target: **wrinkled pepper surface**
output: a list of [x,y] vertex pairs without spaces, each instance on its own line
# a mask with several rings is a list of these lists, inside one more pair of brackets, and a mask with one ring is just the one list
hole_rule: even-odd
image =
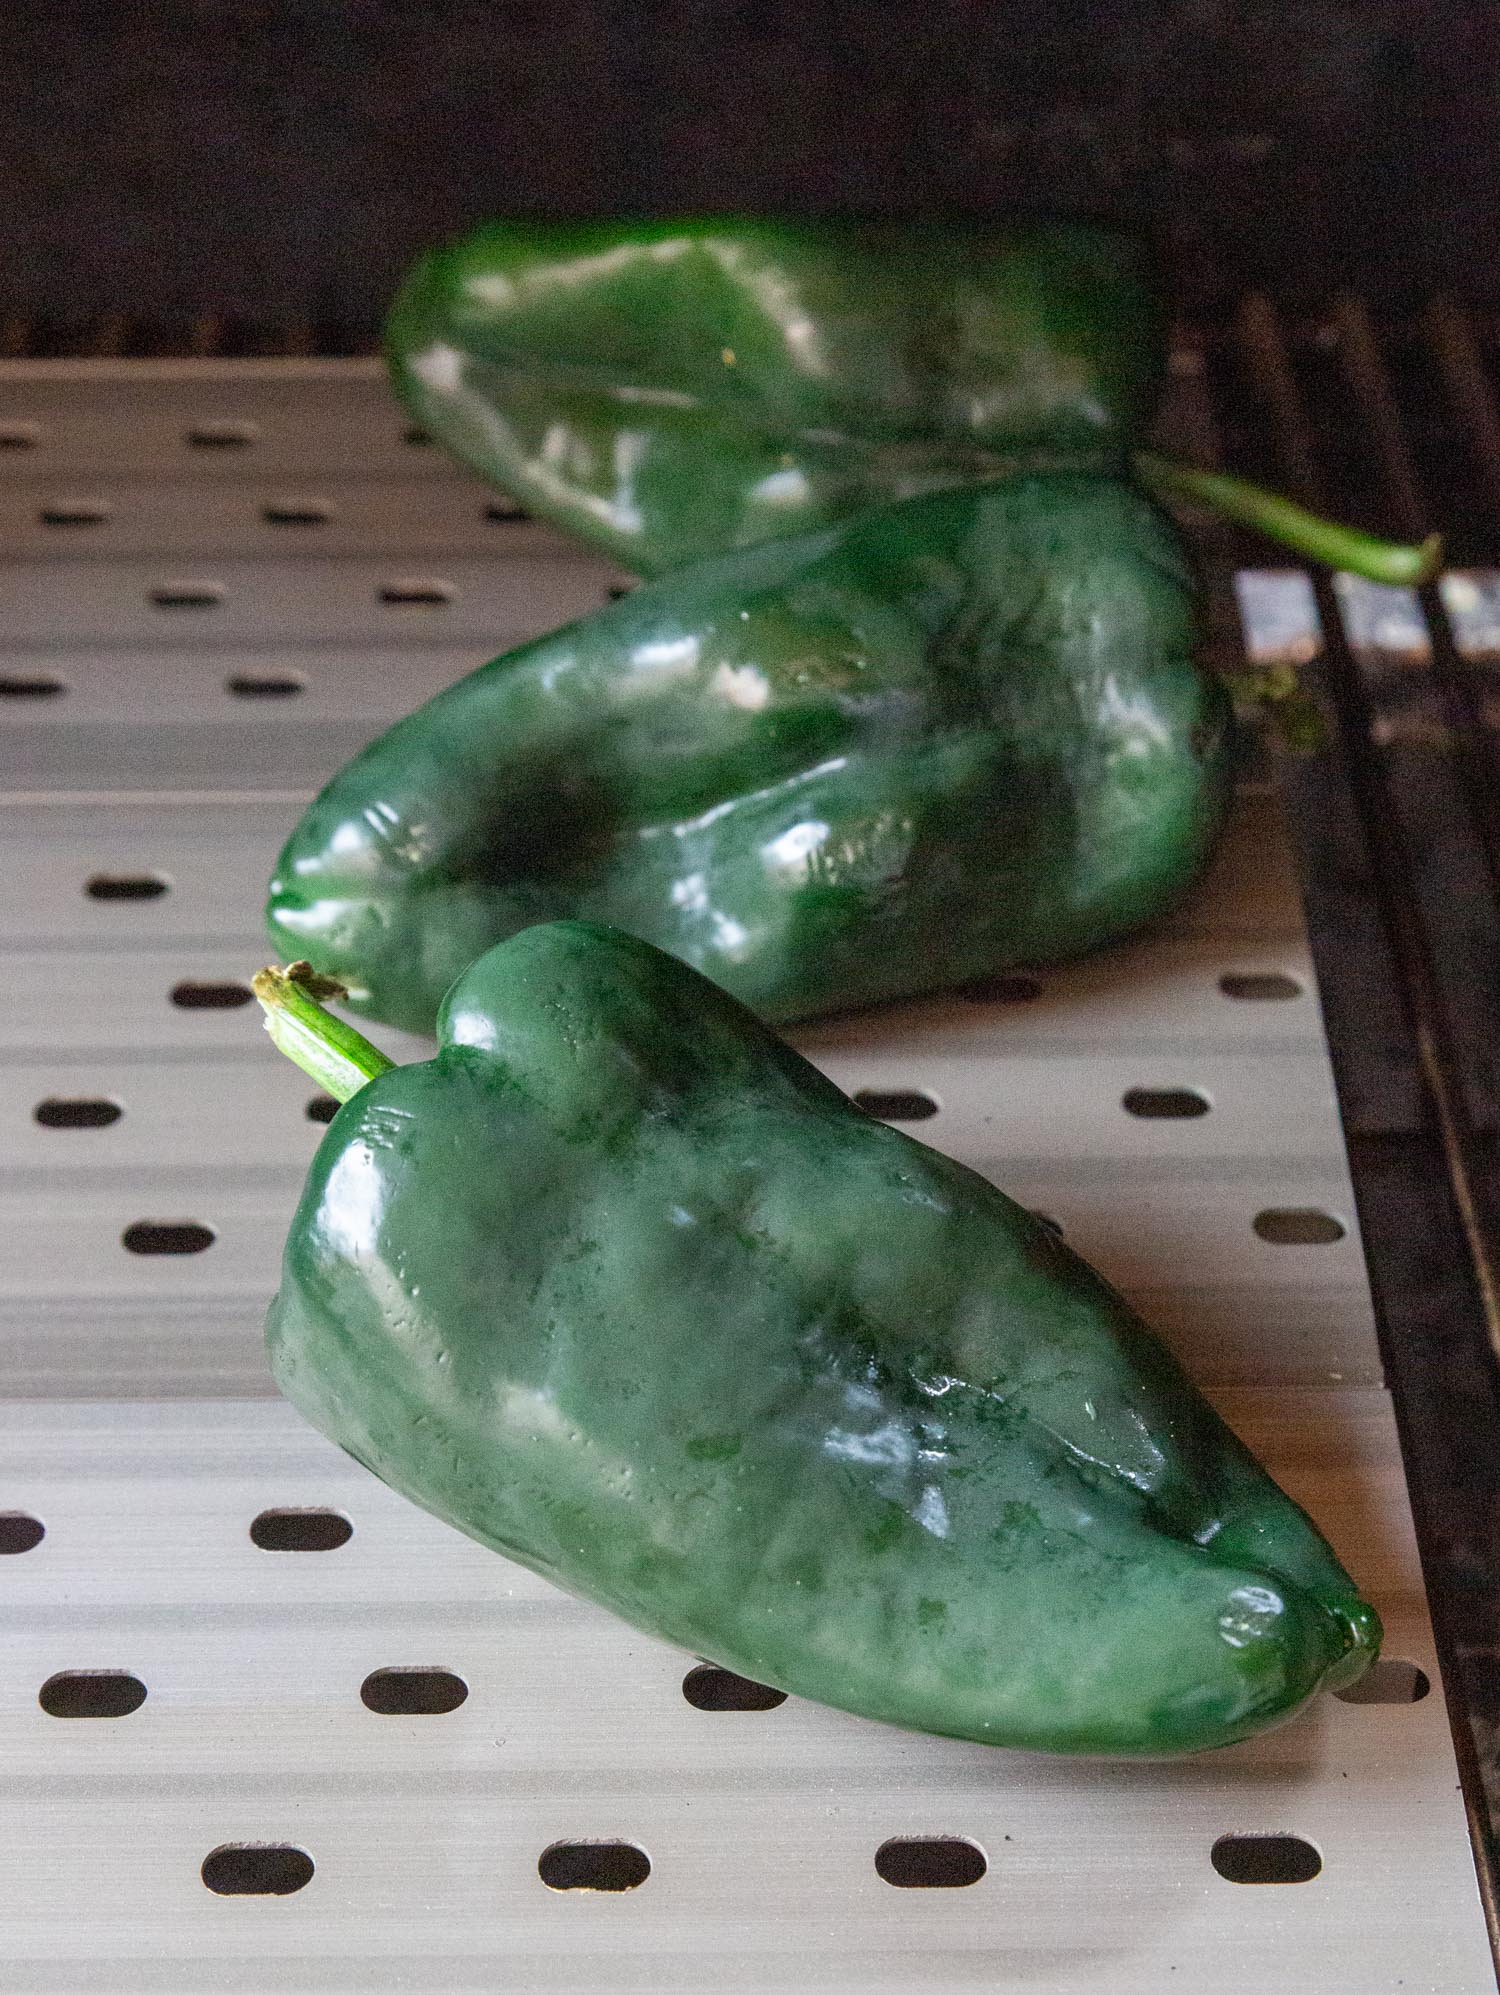
[[[1268,1478],[1122,1300],[1041,1223],[973,1172],[868,1117],[736,1003],[674,959],[612,930],[571,922],[531,928],[480,958],[446,998],[435,1060],[394,1068],[340,1021],[309,1067],[347,1099],[324,1136],[291,1230],[268,1338],[278,1384],[310,1420],[392,1486],[475,1538],[644,1629],[760,1681],[870,1718],[980,1741],[1067,1753],[1170,1755],[1233,1742],[1361,1675],[1379,1648],[1379,1621],[1306,1516]],[[268,998],[272,1035],[298,1058],[316,1007],[293,987],[296,1018]]]
[[425,258],[408,278],[390,314],[385,342],[393,380],[410,413],[450,449],[539,513],[634,571],[649,574],[769,537],[816,528],[891,499],[998,474],[1022,457],[1119,464],[1152,412],[1165,354],[1164,319],[1143,251],[1131,238],[1082,223],[1036,222],[1001,229],[722,219],[486,226]]
[[291,835],[271,885],[269,924],[278,948],[346,984],[355,1009],[414,1030],[430,1029],[447,986],[492,943],[534,922],[573,916],[605,921],[669,950],[775,1021],[936,989],[1017,964],[1068,957],[1133,930],[1175,901],[1197,872],[1222,820],[1229,787],[1230,711],[1222,685],[1195,662],[1198,622],[1193,578],[1171,524],[1131,486],[1099,475],[1027,474],[892,504],[822,533],[783,538],[676,573],[479,669],[382,735],[326,787]]

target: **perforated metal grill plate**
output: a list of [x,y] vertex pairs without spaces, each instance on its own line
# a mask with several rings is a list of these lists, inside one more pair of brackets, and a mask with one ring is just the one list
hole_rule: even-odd
[[[262,959],[258,911],[268,864],[308,790],[376,729],[498,648],[596,605],[619,578],[529,524],[490,516],[491,496],[416,443],[364,363],[22,364],[0,369],[0,519],[12,560],[0,576],[0,829],[6,1002],[0,1009],[0,1377],[0,1545],[39,1519],[42,1541],[0,1558],[0,1985],[28,1991],[372,1990],[1139,1991],[1476,1991],[1494,1986],[1290,862],[1273,792],[1251,784],[1210,880],[1149,942],[1040,979],[1036,993],[924,1005],[802,1033],[800,1042],[845,1088],[926,1097],[917,1130],[1045,1213],[1140,1306],[1288,1489],[1316,1515],[1386,1615],[1390,1656],[1417,1664],[1434,1687],[1422,1701],[1320,1706],[1254,1745],[1171,1767],[1064,1764],[909,1736],[790,1702],[768,1712],[699,1711],[681,1693],[690,1660],[570,1600],[395,1499],[272,1398],[258,1331],[302,1173],[319,1137],[305,1082],[272,1052],[235,990]],[[210,1851],[240,1844],[290,1845],[312,1858],[312,1879],[288,1895],[217,1895],[199,1876]],[[627,1893],[549,1890],[537,1861],[555,1843],[607,1840],[644,1850],[651,1874]],[[969,1838],[988,1866],[966,1889],[896,1889],[874,1867],[888,1838]],[[1322,1861],[1310,1881],[1239,1885],[1214,1867],[1215,1844],[1244,1835],[1300,1838]],[[377,1715],[359,1695],[372,1670],[443,1667],[469,1691],[445,1714]],[[148,1693],[126,1716],[68,1719],[43,1708],[42,1685],[93,1670],[130,1672]],[[249,1534],[261,1512],[335,1510],[353,1535],[328,1551],[264,1551]],[[1297,585],[1254,583],[1276,645],[1313,643]],[[131,1254],[122,1239],[138,1223],[211,1229],[203,1252]],[[40,1103],[114,1103],[109,1126],[57,1126],[34,1119]],[[1207,1113],[1131,1115],[1131,1092],[1184,1097]]]

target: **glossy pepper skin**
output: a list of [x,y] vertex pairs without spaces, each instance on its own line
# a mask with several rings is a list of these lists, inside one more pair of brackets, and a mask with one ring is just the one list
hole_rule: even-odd
[[1305,1515],[1273,1484],[1120,1298],[1043,1225],[976,1174],[868,1117],[741,1007],[677,961],[612,929],[568,922],[531,928],[479,959],[446,998],[436,1059],[383,1072],[345,1103],[323,1139],[293,1224],[268,1332],[276,1380],[306,1416],[385,1481],[475,1538],[646,1630],[768,1684],[869,1717],[986,1742],[1066,1753],[1172,1755],[1236,1741],[1362,1673],[1379,1648],[1379,1621]]
[[1119,463],[1149,417],[1164,362],[1164,321],[1142,250],[1132,239],[1088,224],[1040,222],[993,229],[719,219],[644,223],[490,224],[425,258],[409,276],[391,311],[385,339],[392,378],[409,412],[445,446],[544,517],[638,573],[651,574],[770,537],[813,529],[890,500],[998,474],[1020,458]]
[[331,781],[292,833],[272,880],[268,919],[279,950],[345,983],[355,1009],[413,1030],[430,1030],[445,989],[488,946],[530,923],[569,916],[606,921],[671,951],[774,1021],[920,993],[1015,965],[1081,953],[1141,926],[1177,898],[1199,869],[1223,816],[1229,787],[1229,703],[1220,683],[1194,662],[1198,628],[1194,584],[1171,525],[1128,485],[1101,477],[1047,473],[897,503],[825,533],[775,541],[675,575],[483,667],[389,730]]

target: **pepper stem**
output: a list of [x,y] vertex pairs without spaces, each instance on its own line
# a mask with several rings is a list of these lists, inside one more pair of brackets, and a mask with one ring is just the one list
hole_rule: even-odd
[[298,961],[284,968],[272,965],[255,974],[251,985],[265,1013],[264,1025],[274,1044],[328,1093],[342,1104],[371,1080],[396,1064],[347,1022],[327,1011],[319,1000],[347,995],[340,984],[315,972],[309,963]]
[[1443,546],[1440,535],[1432,534],[1418,546],[1394,543],[1314,514],[1288,499],[1227,473],[1204,471],[1141,452],[1133,460],[1144,481],[1164,496],[1188,499],[1258,531],[1315,561],[1386,585],[1416,587],[1433,579],[1442,566]]

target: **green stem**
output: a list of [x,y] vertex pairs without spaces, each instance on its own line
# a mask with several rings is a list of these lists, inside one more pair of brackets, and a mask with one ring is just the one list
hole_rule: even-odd
[[297,962],[284,969],[272,965],[255,974],[251,985],[265,1012],[265,1027],[275,1045],[326,1091],[342,1104],[371,1080],[395,1064],[356,1029],[326,1010],[319,999],[345,995],[340,985],[313,972],[309,963]]
[[1234,476],[1181,465],[1148,453],[1137,453],[1134,462],[1144,481],[1164,496],[1186,498],[1256,530],[1317,562],[1388,585],[1415,587],[1433,579],[1442,566],[1442,538],[1434,533],[1417,546],[1394,543],[1313,514],[1290,500]]

